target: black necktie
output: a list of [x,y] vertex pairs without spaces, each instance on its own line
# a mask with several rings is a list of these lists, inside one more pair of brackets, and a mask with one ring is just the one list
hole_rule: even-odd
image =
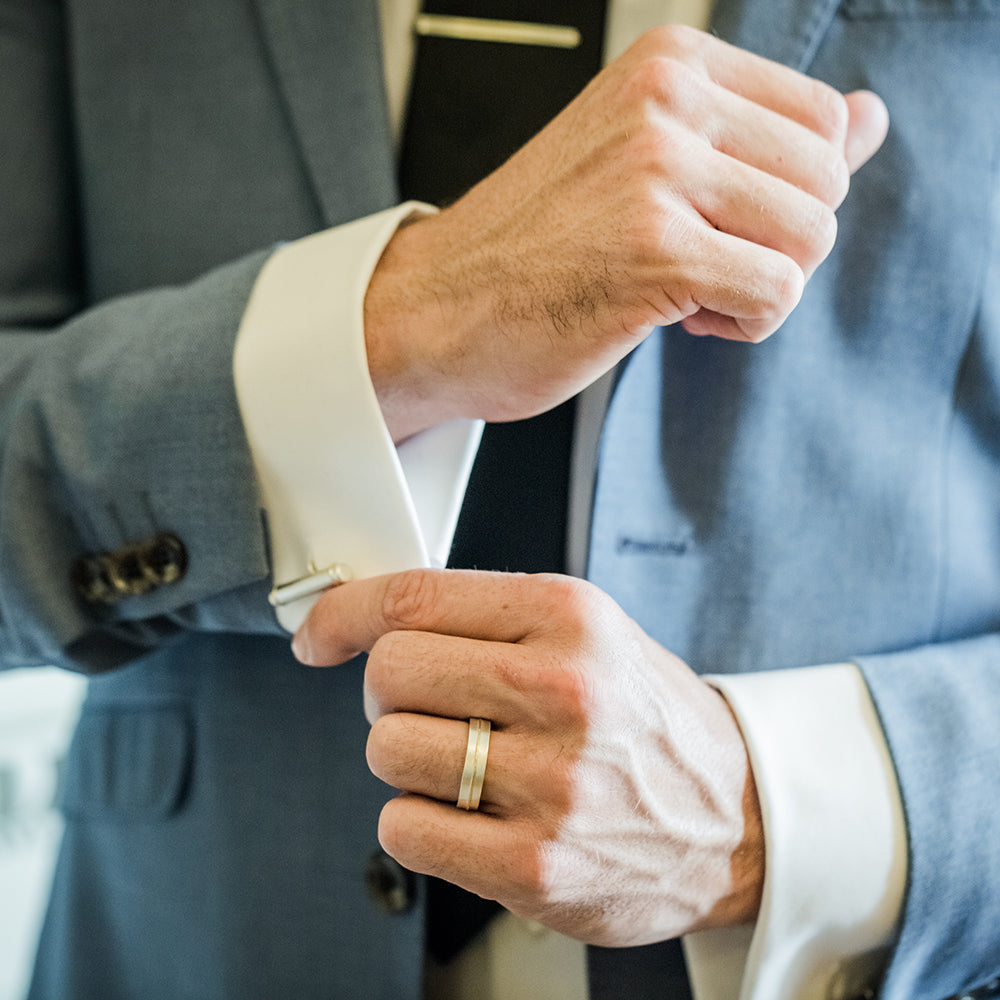
[[[424,14],[570,26],[580,30],[580,44],[568,49],[485,41],[462,41],[427,33],[419,38],[400,166],[401,195],[444,206],[500,165],[570,102],[601,66],[606,0],[492,0],[488,8],[481,0],[427,0]],[[463,505],[450,560],[451,566],[530,572],[565,572],[566,517],[574,406],[572,400],[536,418],[486,428]],[[591,998],[618,997],[691,1000],[678,942],[628,950],[590,949],[589,969]],[[434,878],[428,882],[427,949],[441,962],[456,955],[491,919],[496,905]]]

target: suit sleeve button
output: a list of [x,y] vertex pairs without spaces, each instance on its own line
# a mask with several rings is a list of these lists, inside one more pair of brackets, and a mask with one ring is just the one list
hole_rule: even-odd
[[80,557],[72,562],[70,573],[70,582],[79,597],[87,604],[107,603],[113,600],[114,587],[111,580],[108,556],[97,554]]
[[112,554],[109,558],[109,569],[111,582],[115,591],[115,596],[119,599],[146,594],[155,586],[146,578],[138,550],[134,548],[128,548]]
[[365,870],[365,882],[370,897],[377,906],[385,912],[394,915],[402,914],[412,908],[416,894],[416,877],[383,851],[377,850],[369,857]]
[[159,532],[139,548],[138,559],[144,574],[152,586],[157,587],[177,582],[185,575],[188,561],[185,547],[177,536],[168,532]]
[[178,537],[168,532],[160,532],[142,542],[122,547],[112,552],[92,553],[74,560],[70,569],[71,584],[78,595],[85,603],[111,605],[127,598],[142,596],[163,586],[177,582],[185,575],[188,560],[185,547]]

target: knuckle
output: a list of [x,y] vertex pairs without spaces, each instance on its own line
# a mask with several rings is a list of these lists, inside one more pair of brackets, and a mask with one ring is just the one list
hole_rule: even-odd
[[770,304],[772,313],[779,321],[783,321],[792,311],[800,300],[804,287],[805,280],[803,272],[796,262],[786,257],[781,257],[781,263],[776,265],[774,278],[772,282],[773,295]]
[[382,617],[390,630],[409,630],[419,628],[424,624],[437,605],[439,597],[439,578],[435,572],[424,570],[411,570],[392,575],[387,580],[381,596]]
[[837,208],[847,195],[850,182],[849,168],[842,152],[829,145],[817,162],[814,171],[815,183],[813,194],[831,208]]
[[[826,258],[835,243],[837,232],[837,222],[835,213],[832,208],[816,197],[804,195],[796,207],[794,218],[794,229],[788,234],[791,238],[784,248],[807,277]],[[776,278],[779,283],[779,296],[784,294],[785,275],[779,271]]]
[[788,314],[783,314],[774,318],[758,320],[740,320],[738,326],[744,339],[752,344],[761,344],[779,330]]
[[509,876],[515,897],[530,903],[533,908],[548,905],[551,901],[555,889],[550,873],[550,866],[546,863],[544,850],[537,843],[518,851],[510,860]]
[[634,104],[651,108],[666,106],[670,107],[693,89],[697,81],[695,71],[680,58],[661,52],[655,52],[638,61],[631,69],[626,87]]
[[651,43],[655,50],[680,58],[690,59],[698,56],[702,47],[704,35],[692,27],[681,24],[665,24],[650,29],[647,34]]
[[556,716],[561,727],[565,729],[585,729],[590,717],[593,699],[593,683],[586,671],[566,658],[561,658],[544,670],[539,686],[550,713]]
[[807,243],[806,266],[812,268],[819,264],[831,251],[836,240],[838,226],[835,213],[828,205],[817,202],[807,226],[806,231],[808,239]]
[[849,114],[847,102],[844,95],[829,85],[816,81],[814,105],[818,132],[834,145],[842,146],[847,133]]
[[529,652],[495,658],[493,669],[498,680],[506,688],[527,699],[535,708],[535,718],[566,732],[567,741],[588,726],[595,698],[595,682],[590,664],[598,640],[595,636],[595,624],[602,612],[594,597],[600,593],[589,583],[564,576],[540,574],[524,578],[525,590],[521,599],[536,611],[536,623],[527,637]]
[[531,710],[529,714],[532,719],[568,732],[585,727],[592,696],[585,672],[576,662],[576,658],[569,650],[573,647],[560,645],[537,652],[524,662],[516,661],[498,664],[494,669],[499,680],[508,690],[528,700]]
[[563,739],[543,752],[539,750],[535,767],[541,765],[538,775],[539,781],[544,781],[546,800],[545,805],[553,837],[557,834],[559,826],[578,804],[580,795],[580,749],[575,740]]
[[497,679],[522,705],[518,721],[520,729],[546,732],[550,735],[536,744],[532,756],[521,757],[522,773],[530,773],[545,783],[547,797],[561,798],[563,791],[571,785],[573,775],[571,768],[580,744],[591,720],[593,705],[593,686],[580,669],[565,662],[562,654],[557,653],[547,657],[535,656],[515,670],[503,669],[496,671]]
[[540,592],[536,598],[558,607],[574,608],[584,599],[587,591],[591,585],[584,580],[566,575],[553,573],[545,573],[527,577],[526,581],[538,587]]
[[752,300],[747,302],[746,314],[738,321],[738,326],[744,338],[753,343],[759,343],[776,331],[792,311],[800,299],[805,281],[803,271],[793,259],[782,254],[774,254],[766,271],[762,271],[758,284],[751,294]]
[[829,195],[826,202],[833,208],[838,207],[846,198],[850,184],[850,173],[848,165],[843,155],[838,154],[834,159],[830,172]]
[[532,698],[536,692],[536,675],[533,662],[520,655],[510,652],[505,649],[497,649],[491,661],[491,667],[494,678],[503,691]]
[[558,621],[561,629],[578,636],[591,630],[601,596],[600,591],[587,581],[566,575],[542,574],[528,578],[538,590],[531,597],[537,605],[546,609],[549,621]]

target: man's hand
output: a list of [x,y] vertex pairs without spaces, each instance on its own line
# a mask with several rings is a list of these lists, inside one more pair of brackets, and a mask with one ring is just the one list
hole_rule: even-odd
[[[369,649],[364,695],[371,728],[367,757],[374,774],[407,793],[385,805],[378,830],[383,847],[409,869],[445,878],[571,936],[601,945],[641,944],[669,938],[694,929],[748,922],[757,914],[763,877],[763,839],[757,797],[742,737],[724,699],[678,659],[650,639],[611,599],[591,585],[567,577],[491,574],[468,571],[415,571],[343,585],[321,598],[295,639],[296,654],[308,665],[333,665]],[[456,808],[471,716],[489,719],[493,725],[480,810],[472,813]]]
[[585,387],[633,349],[657,325],[682,321],[690,333],[758,341],[775,331],[798,301],[806,281],[833,246],[836,230],[834,211],[847,194],[849,174],[876,151],[889,125],[883,103],[869,92],[843,96],[826,85],[689,28],[668,27],[650,31],[600,74],[563,112],[508,162],[443,213],[403,228],[389,244],[370,285],[364,310],[372,380],[395,440],[458,415],[499,421],[523,418],[550,408]]

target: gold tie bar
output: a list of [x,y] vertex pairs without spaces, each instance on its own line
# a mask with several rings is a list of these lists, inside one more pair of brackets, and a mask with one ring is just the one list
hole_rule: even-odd
[[581,42],[581,32],[574,27],[526,22],[429,14],[419,14],[415,22],[415,30],[418,35],[467,40],[542,46],[566,49],[576,48]]

